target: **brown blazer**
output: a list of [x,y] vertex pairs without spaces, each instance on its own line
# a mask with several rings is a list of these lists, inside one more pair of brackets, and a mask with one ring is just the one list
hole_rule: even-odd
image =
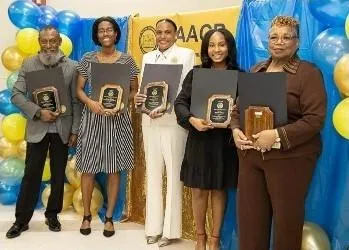
[[[314,153],[318,155],[321,151],[321,142],[320,131],[324,122],[326,114],[326,93],[321,72],[316,66],[308,62],[301,60],[297,57],[291,59],[288,63],[283,66],[284,70],[287,74],[287,100],[288,124],[277,128],[281,141],[282,150],[273,149],[263,154],[264,160],[298,157]],[[240,118],[238,107],[232,112],[231,129],[240,128]],[[265,72],[270,64],[271,58],[254,66],[250,72]]]

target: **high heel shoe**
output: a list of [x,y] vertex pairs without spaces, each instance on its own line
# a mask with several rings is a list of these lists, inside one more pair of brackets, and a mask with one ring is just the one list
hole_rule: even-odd
[[206,245],[207,237],[206,233],[197,233],[196,237],[196,241],[195,250],[206,250]]
[[[80,233],[84,235],[89,235],[91,232],[91,227],[87,227],[89,228],[80,228]],[[90,215],[85,215],[84,214],[82,223],[84,223],[84,221],[88,221],[90,223],[92,219],[91,213]]]
[[211,235],[209,246],[209,250],[219,250],[220,248],[220,236],[217,236]]
[[153,244],[159,241],[161,237],[161,235],[158,235],[154,236],[147,236],[146,238],[147,244]]
[[[110,237],[114,235],[115,234],[115,230],[110,231],[105,229],[104,228],[103,235],[106,237]],[[114,225],[113,223],[113,219],[114,218],[105,216],[105,220],[104,224],[108,223],[108,222],[112,224],[113,225]]]

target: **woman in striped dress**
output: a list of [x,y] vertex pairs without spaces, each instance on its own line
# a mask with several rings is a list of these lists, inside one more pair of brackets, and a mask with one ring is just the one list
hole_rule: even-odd
[[[77,155],[76,167],[78,171],[82,172],[81,183],[84,211],[84,216],[80,230],[82,234],[87,235],[91,233],[90,223],[91,219],[90,207],[95,175],[96,173],[103,172],[108,174],[107,192],[108,196],[108,206],[105,219],[104,236],[109,237],[115,234],[112,217],[118,193],[119,181],[119,172],[125,170],[129,170],[133,168],[133,139],[130,115],[128,112],[118,114],[105,112],[102,105],[98,102],[90,99],[91,89],[91,63],[118,63],[130,65],[130,99],[131,101],[138,88],[138,81],[137,76],[139,72],[135,62],[132,57],[115,49],[115,45],[120,39],[121,32],[119,26],[113,18],[109,17],[100,17],[93,23],[92,38],[96,45],[102,46],[100,50],[87,53],[80,61],[78,67],[77,95],[81,102],[85,104],[84,108],[78,136]],[[88,93],[84,92],[85,84],[87,85]]]

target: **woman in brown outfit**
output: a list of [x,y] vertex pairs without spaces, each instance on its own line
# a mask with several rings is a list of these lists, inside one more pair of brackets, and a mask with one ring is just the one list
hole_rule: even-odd
[[[238,198],[238,222],[240,250],[269,250],[272,217],[274,222],[274,250],[301,250],[302,230],[304,219],[304,206],[306,195],[321,148],[320,131],[324,122],[326,109],[326,95],[321,73],[314,65],[299,59],[296,53],[299,45],[299,23],[291,17],[279,16],[273,20],[269,34],[269,50],[271,58],[254,66],[251,72],[286,72],[287,78],[287,101],[288,123],[284,126],[271,130],[265,130],[253,136],[256,140],[255,144],[248,140],[240,128],[239,113],[238,108],[233,111],[231,126],[235,143],[238,149],[239,161]],[[281,149],[270,149],[276,141],[281,141]]]

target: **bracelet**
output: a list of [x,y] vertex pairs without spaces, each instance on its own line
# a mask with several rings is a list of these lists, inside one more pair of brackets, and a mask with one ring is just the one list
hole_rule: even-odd
[[281,147],[281,140],[278,133],[277,129],[274,129],[276,137],[274,144],[273,143],[272,148],[276,149],[280,149]]
[[276,141],[279,142],[280,141],[280,137],[278,132],[277,129],[274,129],[274,130],[276,137]]

